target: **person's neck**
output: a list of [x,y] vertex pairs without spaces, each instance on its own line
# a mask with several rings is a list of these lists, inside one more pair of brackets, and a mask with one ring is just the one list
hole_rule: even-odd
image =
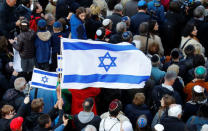
[[138,10],[139,13],[146,13],[146,11],[144,10]]
[[169,86],[173,86],[172,85],[170,82],[166,81],[162,84]]

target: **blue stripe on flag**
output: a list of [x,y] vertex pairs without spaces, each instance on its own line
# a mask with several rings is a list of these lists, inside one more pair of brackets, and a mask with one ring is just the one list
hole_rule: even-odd
[[33,83],[31,85],[43,87],[51,89],[56,89],[56,86],[47,85],[35,82],[31,82]]
[[62,59],[62,57],[58,57],[58,60]]
[[117,83],[123,83],[134,84],[138,84],[149,79],[150,76],[141,76],[125,75],[121,75],[109,74],[105,75],[101,74],[94,74],[92,75],[66,75],[65,74],[63,83],[87,83],[100,82]]
[[82,42],[63,42],[64,51],[65,50],[87,50],[98,49],[102,49],[112,51],[118,51],[133,50],[138,50],[137,48],[132,45],[124,45],[108,44],[90,44]]
[[34,69],[34,73],[36,73],[50,76],[57,77],[58,77],[58,74],[48,73],[50,72],[45,72],[38,70]]

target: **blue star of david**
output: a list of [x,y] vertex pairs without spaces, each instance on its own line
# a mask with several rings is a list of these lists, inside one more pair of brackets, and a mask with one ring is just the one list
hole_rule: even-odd
[[45,76],[41,78],[43,79],[41,80],[44,84],[48,82],[48,78],[49,77]]
[[[112,67],[116,67],[115,60],[118,58],[116,57],[111,57],[111,56],[108,51],[103,57],[98,57],[100,61],[100,63],[98,67],[104,67],[105,71],[108,72],[108,70]],[[112,62],[108,65],[105,65],[104,62],[105,59],[110,59],[111,61]]]

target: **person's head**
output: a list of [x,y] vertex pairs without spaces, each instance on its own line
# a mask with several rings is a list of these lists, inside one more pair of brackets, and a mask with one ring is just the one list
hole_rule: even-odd
[[205,79],[207,74],[207,71],[205,67],[203,66],[199,66],[197,67],[196,67],[194,71],[195,77],[195,78],[200,79]]
[[127,31],[123,33],[122,35],[122,39],[124,42],[128,42],[131,43],[133,39],[133,36],[131,32],[129,31]]
[[39,2],[35,2],[34,5],[32,13],[34,14],[38,14],[42,13],[43,10],[42,7]]
[[108,110],[111,117],[117,117],[117,116],[121,110],[121,106],[120,108],[119,103],[117,100],[114,100],[110,103],[109,108]]
[[177,77],[177,76],[176,72],[172,71],[167,71],[165,77],[164,76],[165,80],[165,83],[168,85],[172,86],[174,83]]
[[136,122],[136,128],[137,130],[142,129],[146,129],[147,125],[148,125],[148,121],[146,116],[144,115],[140,115],[142,116],[139,116]]
[[180,12],[181,8],[180,10],[180,6],[181,6],[179,1],[173,0],[175,1],[171,1],[169,4],[169,10],[175,12],[175,13]]
[[34,112],[38,112],[36,113],[42,112],[44,107],[44,103],[42,99],[38,98],[36,99],[34,99],[31,104],[31,110]]
[[171,104],[175,104],[175,98],[167,94],[163,96],[160,102],[161,102],[161,107],[164,108],[168,108]]
[[96,34],[98,39],[103,40],[105,39],[105,28],[103,27],[101,27],[97,29]]
[[182,106],[178,104],[171,104],[169,107],[168,112],[168,116],[173,117],[180,119],[182,115]]
[[96,15],[99,16],[101,12],[101,10],[99,6],[95,4],[92,4],[90,7],[91,13],[92,15]]
[[85,98],[85,102],[84,100],[82,107],[83,105],[83,110],[86,112],[91,112],[94,104],[94,102],[92,98],[87,98],[86,100]]
[[77,18],[78,18],[82,21],[84,21],[86,17],[86,9],[84,7],[80,7],[76,10],[76,14]]
[[155,41],[149,41],[148,48],[148,53],[151,55],[158,54],[159,52],[159,48],[160,48],[158,43]]
[[65,18],[62,17],[58,19],[58,23],[59,21],[62,25],[63,31],[67,30],[68,28],[69,30],[69,27]]
[[195,47],[194,46],[190,44],[191,45],[187,45],[184,50],[184,54],[185,53],[187,57],[192,57],[193,56],[195,51]]
[[167,70],[167,71],[171,71],[176,72],[177,76],[179,73],[179,66],[175,64],[173,64],[169,66]]
[[125,22],[120,22],[116,25],[116,29],[117,33],[122,33],[126,31],[127,29],[127,27]]
[[108,0],[107,4],[108,6],[108,8],[111,12],[113,10],[116,4],[120,3],[121,0]]
[[200,102],[201,102],[205,100],[206,98],[205,94],[204,93],[205,89],[202,87],[198,85],[197,85],[193,87],[192,90],[192,101],[197,102],[195,103]]
[[24,77],[20,77],[16,79],[15,78],[14,85],[15,89],[22,92],[26,87],[27,82],[26,81]]
[[9,105],[4,105],[1,109],[1,114],[2,118],[8,119],[12,119],[16,113],[15,114],[15,110],[13,106]]
[[113,22],[109,19],[104,19],[102,23],[103,27],[110,30],[112,29],[112,26]]
[[159,27],[159,26],[156,20],[151,20],[149,26],[149,31],[151,32],[158,31]]
[[40,31],[45,31],[47,27],[46,22],[44,19],[40,19],[39,21],[38,19],[38,24],[37,24],[39,32]]
[[11,7],[14,7],[16,5],[16,1],[18,0],[6,0],[7,5]]
[[97,131],[96,127],[92,125],[88,125],[83,129],[80,131]]
[[133,100],[133,104],[137,105],[138,106],[143,105],[145,102],[145,97],[143,93],[136,93],[134,96]]
[[147,4],[145,0],[139,0],[138,3],[138,11],[146,11],[147,9]]
[[23,117],[17,117],[13,119],[12,120],[10,123],[10,127],[11,131],[22,131],[22,125],[24,120]]
[[116,13],[120,13],[118,14],[122,15],[123,9],[123,8],[122,4],[118,3],[120,4],[116,4],[114,8],[114,12]]
[[57,21],[58,22],[54,22],[53,27],[53,31],[56,33],[63,31],[63,28],[61,23]]
[[188,22],[185,27],[183,31],[183,36],[186,37],[188,36],[193,37],[197,35],[197,30],[195,25],[194,22],[190,21],[192,22]]
[[154,54],[151,58],[152,66],[155,67],[159,67],[160,63],[160,58],[158,54]]
[[208,118],[208,111],[207,113],[208,107],[208,103],[204,103],[206,104],[202,104],[199,109],[198,112],[198,116],[201,117]]
[[45,18],[47,25],[51,25],[52,26],[55,21],[55,17],[50,13],[46,13],[48,14],[45,14],[44,18]]
[[7,39],[5,36],[0,36],[0,52],[7,52],[8,50],[8,46],[7,48],[8,44]]
[[203,5],[201,5],[195,8],[193,13],[194,17],[199,18],[204,18],[205,14],[205,9]]
[[142,22],[139,26],[139,31],[140,35],[146,35],[148,31],[148,22]]
[[21,0],[22,4],[27,7],[30,8],[31,4],[32,1],[30,0]]
[[47,114],[43,114],[39,116],[38,119],[38,125],[42,128],[46,128],[46,129],[50,127],[51,127],[51,119],[49,115]]
[[171,54],[170,55],[173,61],[175,60],[179,60],[180,55],[179,50],[178,48],[174,48],[171,52]]
[[28,20],[24,19],[20,21],[20,28],[21,32],[27,32],[29,29],[29,24]]
[[205,64],[205,59],[203,55],[199,54],[195,54],[193,58],[193,67],[195,68],[199,66],[204,66]]
[[125,22],[128,28],[129,27],[130,27],[131,20],[128,16],[124,16],[123,18],[122,16],[122,22]]

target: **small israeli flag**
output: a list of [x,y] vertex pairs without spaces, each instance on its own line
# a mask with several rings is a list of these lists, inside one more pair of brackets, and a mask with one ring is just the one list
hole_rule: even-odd
[[31,85],[32,87],[43,88],[47,90],[56,90],[56,87],[58,79],[58,74],[56,73],[49,72],[45,71],[35,68],[34,68],[33,72]]
[[57,71],[58,73],[62,73],[62,55],[57,55]]

